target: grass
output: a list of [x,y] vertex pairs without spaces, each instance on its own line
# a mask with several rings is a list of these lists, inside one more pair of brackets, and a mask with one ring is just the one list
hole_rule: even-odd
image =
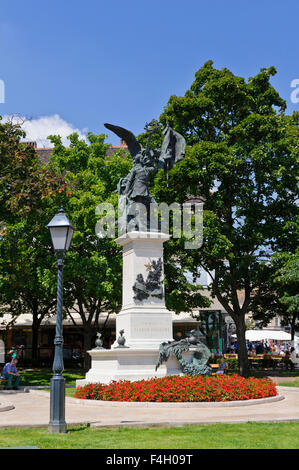
[[[129,428],[95,429],[85,426],[69,427],[67,434],[49,434],[46,428],[10,428],[0,429],[0,447],[37,446],[42,449],[190,449],[299,449],[299,423],[244,423],[238,424],[194,425],[190,426],[166,428],[151,428],[139,429]],[[51,369],[20,369],[22,380],[21,385],[40,385],[49,386],[53,373]],[[78,369],[63,371],[67,385],[74,385],[76,380],[84,377],[83,371]],[[299,386],[299,380],[280,384],[288,386]],[[76,388],[66,388],[66,396],[73,396]],[[288,372],[289,376],[294,375]]]
[[[52,369],[40,368],[33,369],[19,368],[21,375],[21,386],[42,386],[49,387],[51,378],[53,375]],[[63,376],[64,376],[66,385],[75,385],[77,379],[80,379],[85,377],[84,371],[80,369],[68,369],[63,371]],[[299,379],[292,382],[288,382],[278,384],[280,385],[294,387],[299,387]],[[283,371],[283,375],[281,372],[279,375],[292,376],[299,376],[299,371]],[[75,392],[75,388],[66,388],[66,396],[73,397]],[[251,371],[251,375],[258,377],[262,375],[259,371]]]
[[[52,377],[53,373],[52,369],[42,368],[29,369],[18,367],[19,371],[21,374],[21,386],[27,385],[36,386],[40,385],[43,386],[48,386]],[[66,380],[66,385],[74,385],[77,379],[85,378],[85,372],[81,369],[67,369],[63,371],[63,375]],[[283,371],[276,375],[293,376],[299,376],[299,371]],[[261,377],[263,375],[261,371],[251,371],[250,375],[257,377]],[[238,371],[228,371],[231,373],[235,373]],[[272,374],[275,375],[275,373]]]
[[51,434],[44,428],[27,428],[23,429],[11,428],[0,429],[0,447],[37,446],[42,449],[299,449],[299,423],[245,423],[241,424],[222,424],[185,426],[181,427],[135,429],[131,428],[95,429],[85,426],[70,427],[66,434]]
[[[263,369],[265,370],[257,370],[251,369],[249,375],[252,376],[259,378],[268,376],[269,377],[278,377],[276,376],[283,377],[299,377],[299,370],[292,370],[294,371],[288,370],[276,370],[278,369],[269,370]],[[237,369],[236,371],[235,369],[234,373],[238,373]]]
[[[74,398],[74,396],[76,388],[74,387],[70,388],[65,388],[65,396]],[[46,389],[41,389],[44,391],[50,392],[50,388],[44,388]]]
[[295,387],[299,387],[299,380],[295,380],[291,382],[282,382],[277,385],[281,386]]
[[[50,385],[50,381],[53,374],[52,369],[43,369],[45,368],[37,369],[26,369],[18,368],[21,375],[21,381],[20,386],[27,386],[29,385],[34,386],[46,386]],[[63,375],[66,381],[66,385],[75,385],[76,380],[86,377],[83,371],[79,369],[72,369],[63,371]]]

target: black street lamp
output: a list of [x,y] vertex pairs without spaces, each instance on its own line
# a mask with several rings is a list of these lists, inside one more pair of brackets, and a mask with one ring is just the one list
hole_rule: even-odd
[[50,398],[50,418],[48,430],[53,433],[55,432],[62,433],[66,432],[67,427],[65,420],[65,380],[62,374],[64,368],[63,357],[62,307],[63,303],[63,263],[64,257],[70,246],[74,230],[74,228],[64,212],[63,208],[56,214],[47,226],[50,231],[53,247],[57,255],[58,267],[57,305],[56,332],[54,341],[55,349],[53,368],[54,375],[51,379]]

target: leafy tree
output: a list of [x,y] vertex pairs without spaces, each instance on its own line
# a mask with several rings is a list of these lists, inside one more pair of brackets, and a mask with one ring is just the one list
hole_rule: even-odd
[[295,254],[284,254],[278,255],[278,259],[280,258],[283,263],[282,267],[278,271],[275,280],[277,284],[282,286],[283,291],[280,299],[282,303],[286,306],[287,310],[287,314],[293,319],[296,315],[296,320],[288,323],[292,326],[292,339],[294,338],[295,326],[299,326],[299,280],[299,250],[297,250]]
[[58,185],[61,184],[53,173],[43,167],[34,148],[25,143],[21,143],[21,139],[25,137],[25,133],[22,129],[20,124],[14,123],[13,120],[3,123],[0,115],[0,220],[4,229],[6,223],[12,218],[19,216],[27,215],[34,211],[40,200],[50,196],[54,196]]
[[[6,226],[6,233],[0,245],[0,288],[1,312],[11,314],[11,325],[20,314],[29,313],[33,316],[31,326],[32,332],[32,363],[36,364],[38,357],[38,333],[42,321],[55,312],[56,298],[55,259],[51,251],[45,227],[45,213],[39,214],[35,212],[35,223],[33,227],[27,217]],[[46,286],[44,282],[45,277],[52,280]]]
[[163,171],[159,172],[155,179],[153,194],[158,201],[182,203],[191,198],[204,198],[204,243],[200,250],[184,250],[182,240],[171,240],[172,252],[182,269],[189,270],[196,278],[200,266],[212,276],[211,295],[217,299],[235,322],[238,342],[239,372],[245,376],[249,374],[249,363],[247,355],[245,335],[245,314],[249,313],[257,296],[257,289],[264,281],[264,261],[284,243],[286,234],[282,230],[286,223],[294,221],[296,212],[296,171],[298,167],[298,112],[288,117],[284,112],[286,104],[270,83],[270,79],[276,72],[274,67],[263,69],[258,74],[247,81],[227,69],[217,70],[209,60],[195,75],[195,80],[183,97],[171,96],[159,120],[165,126],[167,119],[171,127],[185,136],[188,145],[185,159],[174,166],[169,175],[169,188],[167,189]]
[[255,322],[253,318],[249,318],[248,320],[247,318],[246,325],[246,330],[251,330],[256,328],[256,326]]
[[298,248],[295,253],[283,252],[278,253],[273,256],[270,264],[264,268],[268,270],[266,281],[258,288],[258,300],[255,311],[255,319],[259,320],[262,326],[266,325],[270,320],[276,316],[280,317],[283,326],[290,326],[291,330],[291,340],[294,341],[295,333],[299,326],[299,251]]
[[[70,250],[67,254],[64,271],[64,299],[79,314],[82,321],[84,336],[84,352],[93,348],[92,339],[98,329],[99,316],[103,314],[108,315],[112,312],[118,312],[121,307],[121,275],[121,251],[112,238],[99,238],[96,234],[96,225],[98,218],[96,214],[96,207],[101,203],[109,203],[114,205],[117,214],[117,196],[114,192],[120,177],[125,176],[131,167],[131,160],[121,151],[117,152],[110,156],[106,155],[109,145],[104,143],[105,135],[96,136],[90,133],[88,135],[89,143],[79,139],[77,134],[70,135],[70,146],[67,148],[62,145],[61,138],[57,136],[49,137],[55,146],[48,166],[64,178],[66,185],[61,188],[60,198],[65,210],[76,229]],[[85,370],[90,369],[90,358],[86,353],[85,358]],[[53,215],[58,211],[59,205],[55,202],[52,207]]]
[[0,122],[0,152],[1,156],[0,193],[0,210],[1,230],[0,253],[0,314],[6,313],[11,314],[11,325],[20,313],[32,313],[32,353],[33,363],[37,358],[37,348],[38,330],[42,320],[53,312],[56,301],[56,292],[52,288],[45,289],[43,283],[44,274],[50,272],[53,266],[53,257],[49,252],[49,241],[45,233],[44,226],[47,219],[48,199],[55,196],[61,181],[50,171],[43,168],[34,149],[21,141],[25,134],[22,130],[20,125],[11,121],[4,124]]

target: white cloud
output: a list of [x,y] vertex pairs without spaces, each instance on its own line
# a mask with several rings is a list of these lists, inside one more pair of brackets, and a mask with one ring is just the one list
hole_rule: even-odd
[[47,138],[50,135],[57,135],[61,136],[64,145],[69,145],[69,140],[66,138],[71,134],[76,132],[80,138],[86,140],[86,134],[87,129],[80,130],[60,117],[58,114],[50,116],[43,116],[36,119],[30,119],[20,116],[3,116],[3,121],[12,120],[15,122],[19,122],[26,133],[25,141],[36,141],[38,147],[51,147],[53,146]]

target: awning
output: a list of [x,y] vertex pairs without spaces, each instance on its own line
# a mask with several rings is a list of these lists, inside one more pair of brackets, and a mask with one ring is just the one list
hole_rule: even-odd
[[[291,334],[281,330],[270,330],[264,329],[262,330],[247,330],[245,334],[246,340],[253,341],[259,341],[268,339],[277,340],[287,341],[291,341]],[[235,333],[234,335],[233,333],[232,337],[236,337]]]

